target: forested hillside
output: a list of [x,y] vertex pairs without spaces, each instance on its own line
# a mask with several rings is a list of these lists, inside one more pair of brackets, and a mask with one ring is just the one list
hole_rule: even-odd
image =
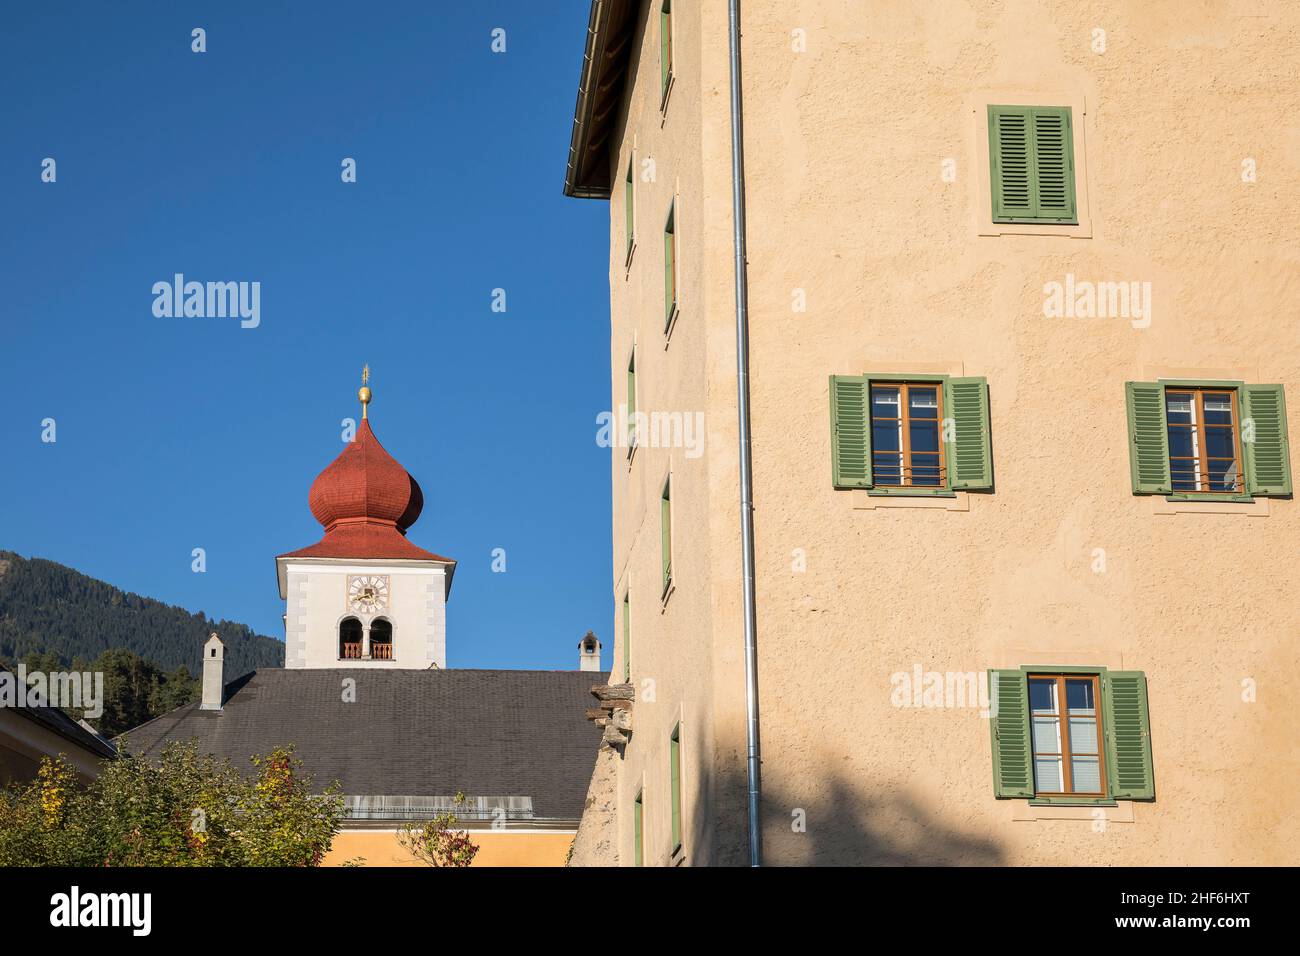
[[75,659],[86,662],[97,660],[107,649],[127,649],[168,674],[183,666],[196,676],[201,672],[201,647],[209,632],[217,631],[225,644],[225,681],[257,668],[283,666],[283,644],[270,637],[258,635],[242,623],[209,620],[205,615],[117,589],[111,585],[54,562],[37,558],[25,559],[13,552],[0,551],[0,657],[14,663],[36,653],[49,661],[52,653],[66,667]]

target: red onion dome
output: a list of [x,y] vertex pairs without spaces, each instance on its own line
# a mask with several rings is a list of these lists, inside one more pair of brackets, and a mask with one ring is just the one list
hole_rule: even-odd
[[392,523],[403,533],[419,518],[423,505],[423,497],[418,482],[380,445],[367,420],[363,418],[354,439],[336,459],[322,471],[312,484],[309,494],[309,506],[314,516],[328,532],[341,521],[356,520]]

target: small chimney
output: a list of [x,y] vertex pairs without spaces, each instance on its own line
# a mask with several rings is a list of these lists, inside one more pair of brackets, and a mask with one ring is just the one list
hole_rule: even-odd
[[590,629],[579,644],[580,652],[580,670],[593,672],[600,671],[600,653],[601,643]]
[[207,710],[221,710],[223,705],[224,683],[223,673],[224,667],[224,645],[216,632],[212,632],[204,646],[203,653],[202,694],[200,709]]

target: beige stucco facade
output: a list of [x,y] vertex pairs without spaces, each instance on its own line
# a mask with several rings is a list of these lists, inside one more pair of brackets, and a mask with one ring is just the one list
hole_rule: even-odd
[[[537,830],[503,829],[499,830],[469,830],[469,836],[478,849],[471,865],[475,867],[559,867],[565,864],[574,836],[573,830]],[[425,865],[402,846],[396,830],[378,829],[355,829],[343,831],[336,835],[329,851],[321,863],[325,866],[355,865],[409,867]]]
[[[1297,503],[1288,497],[1201,505],[1132,494],[1123,383],[1173,377],[1283,384],[1290,399],[1289,432],[1300,435],[1300,81],[1300,7],[1250,3],[891,2],[749,0],[743,4],[743,72],[764,862],[771,864],[1295,864],[1300,858],[1295,795],[1300,778],[1292,689],[1300,679]],[[704,412],[704,451],[648,445],[612,453],[615,630],[630,594],[630,678],[637,691],[631,738],[609,776],[614,819],[610,843],[579,838],[574,863],[633,862],[633,801],[643,792],[645,863],[745,863],[744,699],[726,4],[675,4],[672,88],[661,112],[659,3],[641,5],[610,162],[611,403],[625,403],[628,364],[634,348],[638,411]],[[1058,665],[1134,670],[1146,674],[1156,799],[1098,808],[1042,808],[994,797],[989,723],[979,706],[898,707],[896,675]],[[887,498],[832,487],[827,377],[870,372],[985,376],[989,392],[995,488],[948,498]],[[1072,107],[1079,224],[1055,227],[996,226],[991,220],[986,106],[997,103]],[[1074,281],[1151,283],[1145,317],[1047,318],[1045,286]],[[674,202],[680,314],[665,336],[663,224]],[[681,724],[683,847],[672,853],[668,737]],[[673,589],[661,601],[660,494],[671,475]],[[635,168],[635,250],[626,258],[623,177]],[[623,640],[615,643],[614,680],[623,676]]]

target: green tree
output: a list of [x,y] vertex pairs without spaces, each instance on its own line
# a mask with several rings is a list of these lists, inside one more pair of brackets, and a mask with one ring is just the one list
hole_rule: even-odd
[[336,785],[315,796],[290,746],[253,759],[254,775],[240,774],[229,762],[198,752],[196,744],[172,743],[156,762],[128,753],[104,764],[98,779],[83,787],[65,759],[43,760],[37,780],[0,789],[0,866],[316,866],[328,851],[343,815],[342,799]]

